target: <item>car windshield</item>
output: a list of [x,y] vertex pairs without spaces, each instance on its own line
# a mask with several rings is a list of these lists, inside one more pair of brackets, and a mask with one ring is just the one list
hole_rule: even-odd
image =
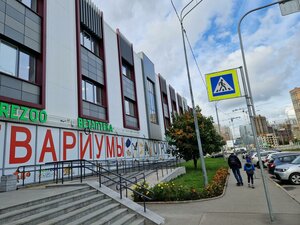
[[300,164],[300,156],[299,156],[290,163],[292,164]]

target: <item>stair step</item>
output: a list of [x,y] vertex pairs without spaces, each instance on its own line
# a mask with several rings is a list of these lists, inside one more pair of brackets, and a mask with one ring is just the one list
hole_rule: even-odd
[[31,225],[38,224],[51,219],[57,217],[61,215],[66,214],[80,208],[84,207],[93,203],[103,198],[103,195],[97,194],[96,195],[69,203],[50,210],[45,211],[34,215],[29,216],[25,218],[9,223],[11,225],[22,225],[26,224],[27,225]]
[[121,208],[117,210],[116,210],[109,214],[103,217],[94,224],[97,225],[95,224],[100,225],[104,225],[108,223],[109,221],[110,223],[110,224],[115,221],[117,220],[128,213],[128,209],[126,208]]
[[102,217],[103,219],[104,214],[109,214],[109,212],[113,211],[117,211],[120,206],[120,204],[118,203],[112,203],[114,204],[109,204],[109,205],[101,209],[95,211],[85,216],[84,216],[77,220],[70,223],[67,223],[67,225],[85,225],[83,224],[89,225],[94,222],[100,220]]
[[35,214],[45,211],[49,209],[56,208],[64,204],[65,204],[79,200],[96,194],[98,192],[95,190],[90,190],[82,192],[81,193],[61,198],[42,203],[37,205],[35,205],[21,209],[17,211],[8,212],[8,213],[0,215],[0,224],[5,221],[6,222],[14,221]]
[[87,187],[82,188],[59,194],[51,196],[44,198],[39,199],[21,204],[9,207],[2,209],[0,209],[0,215],[5,213],[15,211],[39,204],[57,199],[61,199],[59,198],[70,196],[75,194],[80,193],[84,191],[91,190],[91,188],[87,186]]
[[40,225],[53,225],[51,224],[60,225],[64,225],[70,222],[79,220],[84,217],[97,210],[100,215],[119,206],[120,205],[116,203],[112,203],[112,199],[104,199],[100,201],[79,209],[78,209],[67,214],[62,215],[57,217],[50,220],[48,220],[43,223],[39,224]]
[[132,213],[128,214],[124,216],[118,220],[110,224],[111,225],[122,225],[127,224],[135,220],[136,216],[135,214],[130,214]]
[[[145,219],[141,218],[139,218],[131,222],[129,222],[131,223],[127,225],[146,225],[145,224]],[[128,224],[124,224],[126,225]]]

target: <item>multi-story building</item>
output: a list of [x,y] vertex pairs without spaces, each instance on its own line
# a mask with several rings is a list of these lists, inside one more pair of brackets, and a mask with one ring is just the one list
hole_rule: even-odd
[[120,30],[114,30],[104,21],[102,12],[88,0],[63,1],[59,0],[0,0],[0,150],[0,173],[3,175],[13,173],[17,167],[23,165],[34,165],[61,160],[86,159],[142,158],[166,156],[165,130],[171,123],[171,113],[181,113],[188,108],[186,102],[167,82],[162,76],[156,74],[154,63],[143,53],[135,53],[133,45]]
[[262,140],[263,146],[264,147],[268,146],[269,147],[277,147],[278,145],[278,140],[275,134],[271,133],[267,134],[265,134],[260,136]]
[[226,126],[221,126],[220,129],[221,131],[221,135],[225,141],[233,140],[232,139],[232,133],[230,127]]
[[290,93],[294,109],[298,123],[299,125],[300,123],[300,87],[295,87],[294,89],[290,91]]
[[254,139],[252,130],[251,125],[241,125],[239,128],[239,130],[242,142],[244,144],[247,146],[248,145],[254,144]]
[[268,132],[268,124],[266,118],[266,117],[259,115],[254,117],[255,127],[256,125],[256,131],[258,136],[265,134],[269,133]]

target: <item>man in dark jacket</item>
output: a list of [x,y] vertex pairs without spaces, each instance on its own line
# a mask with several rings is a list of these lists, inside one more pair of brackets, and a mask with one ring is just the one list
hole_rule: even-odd
[[228,164],[230,168],[231,168],[234,175],[237,181],[237,186],[239,186],[243,185],[243,181],[240,173],[240,169],[242,166],[242,165],[238,157],[233,153],[229,156],[228,160]]

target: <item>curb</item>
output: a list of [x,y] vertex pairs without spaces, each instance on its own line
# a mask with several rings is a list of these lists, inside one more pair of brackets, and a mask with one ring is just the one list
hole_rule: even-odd
[[[209,198],[200,199],[196,200],[177,201],[170,201],[160,202],[162,201],[154,202],[146,202],[146,204],[184,204],[188,203],[203,202],[207,201],[214,200],[221,198],[225,195],[227,189],[229,177],[230,175],[229,171],[227,176],[223,191],[221,195],[215,197]],[[144,202],[136,202],[139,203],[139,204]]]
[[280,185],[276,182],[269,176],[267,176],[269,180],[271,180],[276,186],[282,190],[291,198],[297,203],[300,205],[300,201],[299,201],[286,190]]

